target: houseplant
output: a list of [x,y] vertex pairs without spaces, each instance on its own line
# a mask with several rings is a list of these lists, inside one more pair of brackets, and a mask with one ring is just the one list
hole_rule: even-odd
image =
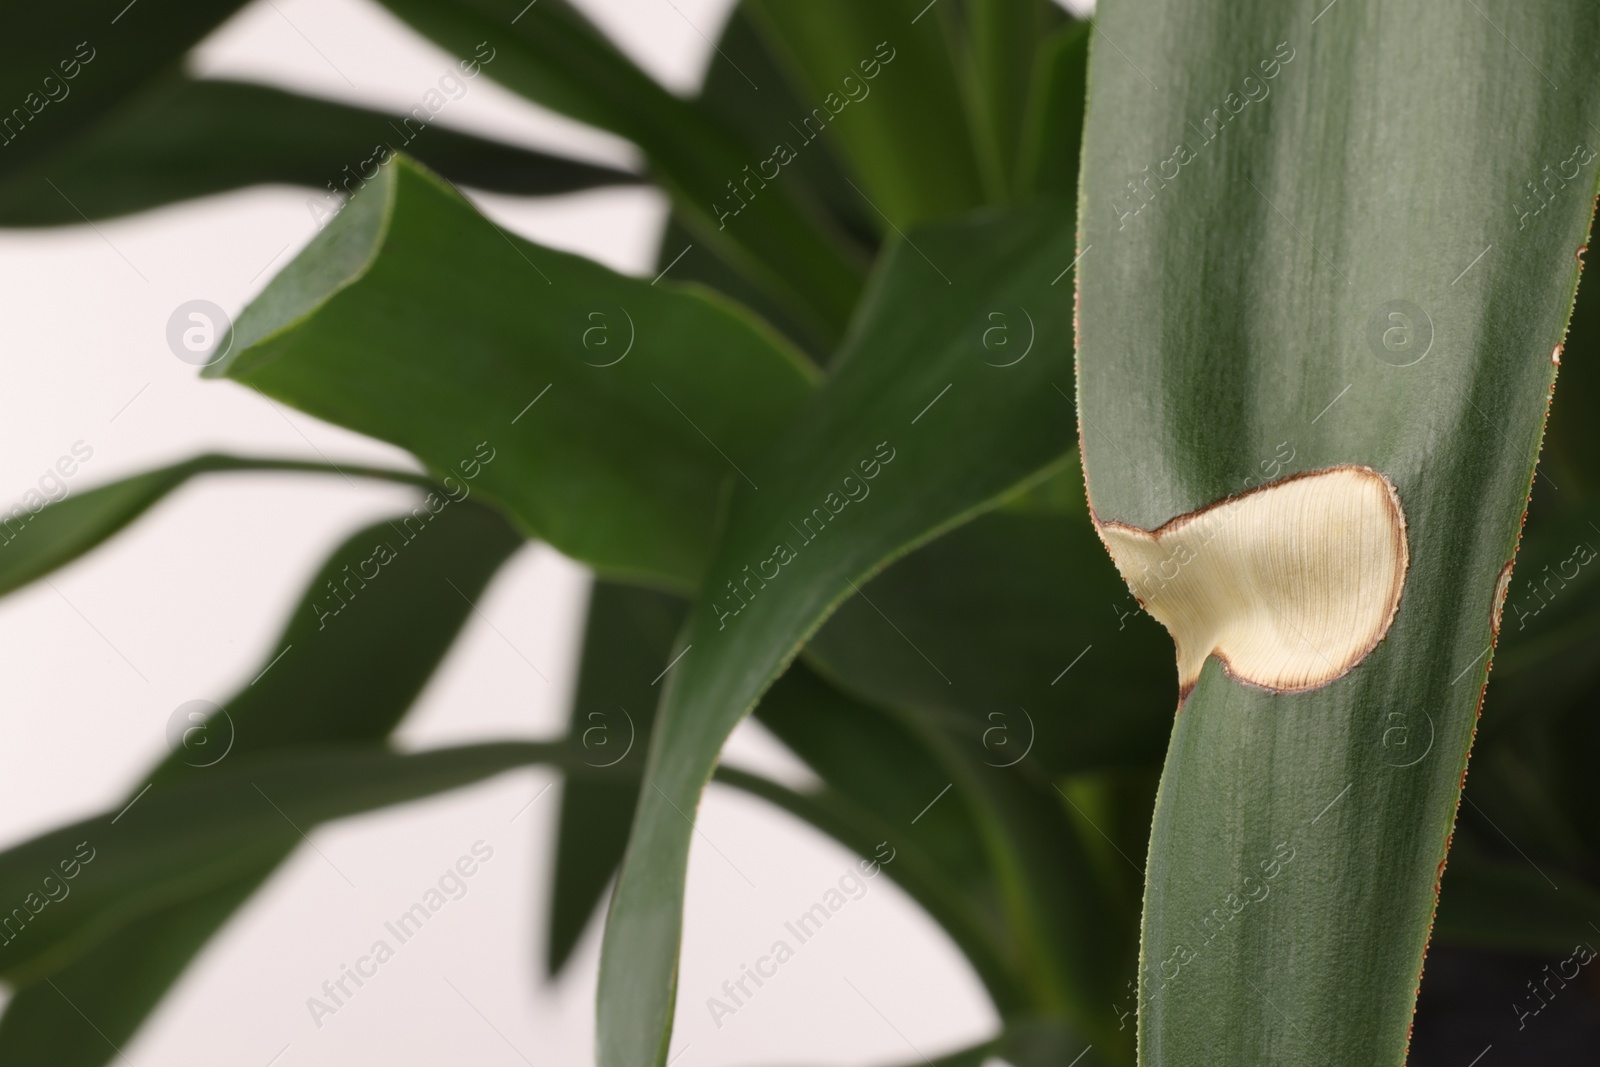
[[[280,643],[299,650],[227,704],[240,747],[210,767],[173,753],[133,822],[112,831],[113,812],[9,850],[0,876],[21,900],[65,845],[104,840],[71,903],[30,913],[3,966],[19,991],[0,1025],[10,1061],[105,1063],[191,956],[299,840],[256,796],[279,796],[299,826],[427,794],[534,761],[566,772],[547,967],[559,969],[616,872],[599,993],[601,1062],[634,1065],[664,1058],[692,810],[730,729],[752,711],[828,784],[809,794],[726,769],[720,777],[811,821],[898,881],[967,953],[1006,1024],[1002,1035],[953,1059],[1126,1064],[1402,1062],[1430,928],[1441,942],[1551,954],[1564,983],[1594,909],[1594,846],[1580,813],[1591,728],[1593,454],[1580,418],[1557,410],[1541,481],[1533,473],[1557,358],[1573,411],[1590,395],[1584,314],[1562,350],[1594,194],[1594,16],[1569,3],[1513,28],[1508,11],[1339,2],[1313,12],[1260,4],[1106,8],[1093,28],[1040,1],[744,3],[732,15],[699,98],[668,94],[558,0],[389,0],[389,8],[480,76],[635,143],[648,159],[643,177],[530,152],[437,128],[429,114],[384,116],[252,86],[187,79],[178,61],[238,4],[92,13],[121,37],[78,55],[80,12],[30,11],[7,45],[13,98],[0,221],[57,225],[267,180],[308,184],[322,232],[204,352],[205,371],[414,452],[431,475],[337,468],[419,485],[418,507],[347,540],[307,590]],[[568,737],[397,755],[383,745],[500,562],[533,536],[597,572]],[[644,179],[674,202],[655,283],[506,235],[454,185],[534,195]],[[302,463],[210,455],[14,516],[0,577],[13,589],[90,550],[193,474]],[[1342,562],[1345,578],[1219,607],[1270,573],[1310,573],[1348,538],[1327,535],[1344,490],[1314,522],[1273,504],[1339,467],[1368,470],[1394,553]],[[1239,518],[1172,552],[1128,555],[1136,535],[1233,498]],[[613,764],[585,746],[589,714],[630,705],[651,742]],[[1463,820],[1455,807],[1495,637],[1506,639]],[[1240,647],[1298,648],[1300,674],[1252,670]],[[1172,646],[1134,592],[1200,654],[1174,672]],[[1536,505],[1514,581],[1508,568],[1531,483]],[[1195,610],[1181,619],[1157,603],[1193,581]],[[1522,999],[1505,1012],[1522,1030],[1546,1003]],[[1453,825],[1457,838],[1436,926],[1433,908]]]

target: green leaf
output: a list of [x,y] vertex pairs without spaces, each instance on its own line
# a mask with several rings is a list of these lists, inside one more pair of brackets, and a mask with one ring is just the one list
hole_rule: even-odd
[[[1527,865],[1530,869],[1578,872],[1592,879],[1600,872],[1600,826],[1588,815],[1593,787],[1592,756],[1600,739],[1600,725],[1594,714],[1593,687],[1579,698],[1549,708],[1540,704],[1501,714],[1496,731],[1481,730],[1455,838],[1472,850]],[[1591,917],[1600,922],[1600,911]]]
[[1600,943],[1595,923],[1600,920],[1600,889],[1568,871],[1553,868],[1547,873],[1559,879],[1559,885],[1522,859],[1494,859],[1457,846],[1460,854],[1453,854],[1444,879],[1435,931],[1441,942],[1482,949],[1529,953],[1566,952],[1577,942]]
[[945,877],[976,899],[992,884],[980,831],[963,792],[950,805],[932,803],[951,783],[946,770],[922,738],[891,713],[838,690],[801,660],[793,663],[762,697],[754,712],[759,721],[820,776],[840,798],[872,814],[882,826],[913,827],[895,830],[895,844],[912,841],[941,867]]
[[509,88],[563,114],[620,135],[638,145],[647,156],[652,177],[672,196],[676,207],[702,241],[716,248],[825,337],[837,339],[857,298],[863,267],[860,259],[822,213],[781,181],[764,180],[756,173],[773,148],[754,155],[731,130],[691,102],[675,97],[628,60],[601,32],[563,0],[545,0],[529,5],[510,0],[383,0],[394,13],[454,54],[484,59],[482,70]]
[[1041,49],[1026,118],[1019,168],[1019,184],[1024,191],[1053,194],[1075,200],[1077,196],[1091,27],[1086,23],[1078,23],[1059,30]]
[[[1543,707],[1526,708],[1503,730],[1485,735],[1483,755],[1494,755],[1498,781],[1485,795],[1486,807],[1496,808],[1495,821],[1499,822],[1501,804],[1511,805],[1540,832],[1529,842],[1542,856],[1589,873],[1591,878],[1600,878],[1600,822],[1588,816],[1593,788],[1592,754],[1600,747],[1600,721],[1594,714],[1600,683],[1591,682],[1577,697],[1553,712]],[[1492,833],[1497,843],[1504,843],[1503,834],[1490,825],[1482,836]]]
[[1024,762],[1012,767],[994,766],[986,750],[966,737],[953,737],[925,726],[919,731],[967,797],[982,828],[989,859],[998,876],[1007,928],[1018,944],[1021,969],[1036,1008],[1061,1021],[1100,1049],[1096,1063],[1132,1063],[1131,1034],[1118,1035],[1114,1004],[1119,989],[1132,977],[1137,933],[1136,917],[1131,907],[1118,907],[1083,838],[1086,832],[1105,834],[1098,826],[1083,827],[1069,812],[1070,799],[1033,764]]
[[273,867],[269,865],[226,885],[143,914],[136,921],[120,927],[96,946],[48,976],[48,980],[25,985],[11,997],[0,1020],[0,1054],[14,1067],[102,1067],[117,1057],[117,1048],[135,1033],[192,960],[238,908],[259,888]]
[[[1174,672],[1147,669],[1162,660],[1169,646],[1159,626],[1137,607],[1097,539],[1087,516],[1007,509],[985,515],[906,556],[862,588],[865,596],[846,601],[807,647],[806,656],[845,689],[882,705],[911,708],[929,714],[995,766],[1013,765],[1028,755],[1053,775],[1116,766],[1157,765],[1161,759],[1177,694]],[[1075,462],[1066,480],[1081,486]]]
[[[10,550],[0,554],[0,595],[21,587],[83,555],[111,537],[191,477],[208,472],[239,471],[297,471],[369,477],[432,488],[433,480],[408,473],[354,465],[337,468],[328,465],[296,461],[208,454],[168,467],[154,470],[47,503],[43,494],[31,491],[10,512],[0,516],[0,547]],[[36,496],[38,510],[31,510]]]
[[[1398,612],[1381,643],[1351,671],[1311,691],[1279,692],[1240,683],[1209,659],[1177,716],[1154,818],[1143,926],[1140,1050],[1142,1064],[1402,1064],[1436,895],[1486,674],[1497,585],[1515,549],[1554,371],[1551,354],[1564,333],[1596,184],[1596,159],[1580,148],[1600,110],[1589,58],[1600,45],[1600,19],[1590,4],[1556,3],[1531,21],[1500,1],[1461,8],[1346,0],[1326,9],[1256,2],[1103,6],[1096,29],[1085,140],[1079,347],[1081,435],[1095,517],[1148,530],[1277,476],[1360,463],[1390,479],[1404,512],[1410,555]],[[1254,558],[1277,560],[1321,542],[1269,526]],[[1537,199],[1527,185],[1564,170]],[[1423,754],[1397,740],[1434,738]]]
[[[1138,905],[1143,892],[1145,855],[1160,773],[1159,765],[1146,768],[1114,769],[1058,776],[1054,781],[1057,799],[1065,802],[1067,816],[1076,829],[1110,904],[1106,912],[1109,920],[1119,924],[1126,920],[1135,942],[1140,919]],[[1135,1060],[1132,1027],[1119,1017],[1132,1015],[1136,1001],[1136,959],[1131,955],[1110,996],[1119,1019],[1118,1031],[1129,1031],[1110,1042],[1125,1049],[1129,1063]]]
[[[1019,159],[1041,55],[1048,55],[1054,43],[1054,34],[1068,18],[1064,11],[1049,0],[967,0],[964,6],[969,106],[981,151],[979,156],[991,200],[1004,200],[1021,191]],[[1081,117],[1082,92],[1078,89],[1078,112]]]
[[[1596,494],[1596,440],[1591,420],[1584,415],[1600,398],[1593,361],[1600,321],[1600,287],[1582,283],[1564,349],[1557,393],[1513,581],[1506,596],[1492,686],[1487,693],[1463,812],[1442,893],[1438,932],[1458,942],[1546,952],[1553,938],[1566,938],[1575,922],[1600,921],[1600,909],[1584,906],[1600,861],[1600,826],[1586,816],[1592,791],[1592,755],[1599,735],[1593,711],[1600,660],[1595,654],[1600,632],[1594,585],[1600,551],[1600,496]],[[1474,867],[1458,872],[1463,863],[1485,858],[1502,869],[1490,880]]]
[[12,508],[0,525],[5,551],[0,553],[0,592],[9,592],[23,586],[85,554],[115,534],[188,479],[194,471],[192,461],[140,474],[47,505],[39,494],[37,511],[30,511],[27,499]]
[[[1075,827],[1060,794],[1029,765],[989,766],[988,753],[975,739],[944,732],[912,717],[887,713],[838,693],[802,664],[794,664],[763,696],[754,714],[828,781],[827,789],[805,796],[747,784],[727,769],[718,769],[716,780],[763,795],[867,857],[893,855],[883,867],[949,934],[972,962],[1007,1026],[1043,1026],[1072,1044],[1069,1059],[1086,1050],[1077,1032],[1093,1033],[1097,1053],[1084,1064],[1132,1062],[1132,1029],[1118,1038],[1110,1007],[1131,975],[1138,914],[1132,906],[1116,909],[1104,894],[1111,880],[1103,880],[1084,849],[1083,833],[1104,833],[1097,827]],[[1126,877],[1116,887],[1126,893]]]
[[[344,591],[358,593],[324,628],[317,613],[331,583],[348,581],[349,569],[359,569],[381,539],[400,540],[395,528],[407,515],[360,530],[335,551],[310,584],[287,627],[238,694],[224,705],[229,720],[205,723],[206,742],[231,736],[230,757],[315,747],[329,742],[376,743],[396,725],[451,645],[488,580],[524,541],[498,513],[470,502],[444,509],[364,590],[355,582]],[[92,1018],[110,1041],[119,1045],[134,1032],[186,964],[296,843],[291,841],[238,880],[145,912],[49,975],[56,988],[37,983],[20,988],[0,1021],[0,1061],[90,1067],[109,1061],[112,1050],[64,1001],[63,994]],[[221,767],[187,766],[211,758],[180,750],[155,770],[153,796],[172,782],[203,777]]]
[[[770,156],[774,142],[793,137],[788,124],[807,109],[757,30],[745,4],[734,8],[716,45],[718,61],[710,64],[698,102],[700,107],[741,137],[755,159]],[[771,295],[731,258],[696,238],[693,228],[674,211],[663,234],[656,266],[678,280],[690,280],[709,285],[762,315],[821,363],[831,354],[837,337],[815,329],[813,324]],[[827,138],[812,143],[783,169],[783,181],[834,219],[838,228],[866,247],[876,247],[877,236],[872,209],[850,185]],[[781,256],[781,249],[753,250]]]
[[[716,61],[710,63],[697,101],[698,107],[739,137],[750,152],[768,156],[776,143],[793,140],[797,133],[791,125],[806,114],[812,104],[804,84],[795,82],[782,55],[770,47],[750,3],[746,0],[734,7],[716,44]],[[864,251],[876,251],[878,217],[849,182],[838,151],[828,137],[808,142],[792,161],[784,165],[782,183],[797,187],[795,196],[818,207]]]
[[23,167],[90,128],[150,83],[176,74],[183,55],[243,5],[243,0],[196,0],[178,5],[131,4],[126,0],[86,0],[82,3],[19,6],[8,15],[6,32],[0,42],[0,132],[0,172]]
[[872,210],[870,219],[883,233],[958,214],[985,202],[985,187],[966,104],[961,94],[958,62],[942,17],[919,17],[919,0],[881,0],[868,4],[844,0],[809,0],[805,5],[781,0],[746,0],[746,6],[765,33],[770,47],[787,61],[805,98],[805,111],[793,118],[793,136],[781,135],[794,153],[812,152],[811,143],[830,133]]
[[[357,531],[338,548],[310,582],[259,671],[223,706],[234,724],[233,754],[248,755],[336,744],[378,743],[394,729],[437,669],[495,573],[525,542],[505,516],[470,499],[447,505],[421,525],[413,514],[400,514]],[[204,777],[209,768],[194,767],[190,754],[178,750],[155,770],[157,783]]]
[[1600,500],[1587,507],[1544,509],[1530,517],[1502,615],[1494,682],[1486,697],[1483,731],[1488,737],[1524,718],[1545,719],[1567,707],[1600,677],[1600,597]]
[[[918,740],[881,711],[843,696],[798,664],[765,695],[756,711],[762,722],[830,784],[823,794],[806,798],[753,776],[724,771],[722,781],[765,797],[871,859],[882,842],[897,850],[894,864],[885,868],[963,947],[999,1004],[1020,1010],[1027,1002],[1016,972],[1017,945],[1001,944],[1007,933],[996,908],[998,896],[981,837],[960,796],[929,808],[951,782]],[[567,734],[575,758],[594,765],[641,766],[654,715],[652,679],[667,662],[687,604],[651,591],[598,581],[592,594],[576,701]],[[547,968],[553,975],[565,964],[624,853],[637,801],[638,781],[572,779],[564,785],[554,872]]]
[[[857,583],[887,561],[983,509],[1063,456],[1071,447],[1069,407],[1049,384],[1064,379],[1070,340],[1071,305],[1052,283],[1069,265],[1070,216],[1061,206],[1040,207],[922,231],[889,251],[835,373],[777,448],[761,490],[738,489],[704,597],[693,609],[683,642],[683,657],[669,674],[647,772],[654,789],[645,792],[609,916],[602,956],[599,1008],[600,1060],[607,1067],[654,1062],[662,1053],[671,1016],[685,867],[692,828],[681,812],[693,811],[725,738],[808,636]],[[1004,368],[984,362],[983,333],[998,312],[1022,330],[1026,311],[1038,336],[1031,355]]]
[[[950,782],[919,741],[877,709],[850,700],[797,664],[765,695],[756,711],[762,722],[831,785],[823,797],[804,798],[752,776],[734,775],[724,781],[768,798],[871,859],[879,842],[891,840],[899,853],[891,873],[966,950],[999,1004],[1020,1004],[1025,994],[996,940],[1005,934],[994,906],[997,897],[980,836],[960,798],[921,812]],[[591,596],[577,694],[567,732],[574,758],[598,765],[640,768],[655,715],[653,678],[667,663],[687,606],[683,601],[646,590],[597,581]],[[638,797],[638,781],[573,778],[563,788],[550,911],[547,968],[554,975],[565,964],[622,858]],[[916,819],[909,837],[902,827]]]
[[1535,508],[1540,502],[1540,494],[1548,495],[1548,510],[1557,515],[1600,504],[1600,430],[1591,414],[1600,403],[1600,310],[1600,283],[1590,274],[1587,284],[1580,284],[1558,374],[1558,389],[1553,401],[1539,468],[1544,476],[1536,480]]
[[979,1067],[994,1054],[998,1041],[990,1041],[938,1056],[931,1060],[925,1058],[917,1060],[914,1064],[906,1067]]
[[940,862],[917,842],[900,842],[901,826],[890,822],[833,789],[799,792],[736,768],[720,766],[713,780],[767,801],[826,834],[864,859],[889,858],[883,870],[940,924],[962,950],[1002,1012],[1025,1005],[1029,994],[1018,982],[1014,962],[998,942],[1002,934],[985,908],[977,908],[951,880]]
[[686,282],[707,286],[763,318],[816,363],[824,366],[836,339],[819,332],[804,317],[798,316],[766,291],[743,269],[701,242],[677,214],[669,215],[663,231],[656,262],[657,272],[666,272],[677,284]]
[[0,226],[31,226],[65,224],[129,213],[176,201],[269,182],[310,186],[318,195],[307,203],[318,223],[339,209],[339,196],[360,189],[386,156],[403,148],[450,179],[475,188],[517,195],[543,195],[640,181],[637,176],[607,167],[579,162],[462,133],[407,115],[361,109],[249,83],[176,78],[159,82],[74,139],[0,182]]
[[[1000,895],[980,826],[975,819],[964,787],[947,797],[953,781],[922,739],[891,715],[839,692],[799,662],[795,664],[763,695],[754,712],[760,721],[827,782],[825,789],[807,795],[745,786],[819,828],[867,859],[878,858],[888,848],[895,858],[882,867],[942,926],[969,959],[1001,1013],[1008,1016],[1034,1006],[1017,958],[1025,954],[1003,922]],[[743,785],[721,768],[718,780]]]
[[768,329],[708,291],[629,279],[579,257],[554,252],[507,235],[431,174],[397,157],[240,316],[230,353],[205,373],[234,378],[315,415],[410,449],[442,480],[477,471],[473,488],[505,506],[530,533],[605,573],[685,590],[698,585],[731,480],[766,478],[770,443],[811,394],[809,364]]
[[1600,435],[1591,414],[1600,405],[1600,284],[1592,277],[1580,286],[1558,373],[1556,390],[1515,575],[1506,597],[1492,687],[1487,695],[1481,732],[1486,740],[1526,719],[1545,720],[1580,700],[1600,677],[1600,599],[1595,596],[1600,565]]
[[659,695],[659,674],[667,664],[687,606],[681,599],[654,591],[597,580],[591,591],[576,693],[569,717],[567,739],[574,759],[593,765],[632,771],[634,777],[614,781],[567,778],[561,792],[547,929],[545,966],[548,974],[555,977],[567,962],[622,860],[640,790],[636,776],[644,762]]
[[[65,890],[57,905],[47,901],[23,923],[15,922],[0,958],[0,975],[13,984],[40,980],[141,915],[258,874],[302,840],[301,832],[316,824],[467,785],[509,769],[537,762],[565,763],[561,745],[527,742],[500,742],[401,755],[373,745],[327,745],[230,760],[213,773],[152,791],[123,812],[111,812],[52,831],[0,853],[0,887],[11,901],[40,901],[45,893]],[[41,880],[49,875],[57,887],[53,890]]]

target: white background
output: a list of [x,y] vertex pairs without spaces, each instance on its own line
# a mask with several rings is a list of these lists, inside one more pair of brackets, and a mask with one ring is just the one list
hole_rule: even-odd
[[[548,773],[524,770],[445,796],[320,828],[198,959],[118,1062],[137,1065],[584,1064],[592,1061],[598,929],[591,929],[564,979],[546,984],[540,965],[558,786]],[[407,491],[309,475],[215,475],[190,484],[90,557],[0,602],[0,641],[9,675],[0,716],[0,841],[8,843],[120,804],[164,751],[167,717],[189,699],[222,700],[268,661],[275,636],[321,558],[349,532],[406,502]],[[166,319],[179,303],[203,297],[236,314],[314,233],[304,189],[254,189],[110,222],[38,232],[0,231],[0,340],[7,358],[0,398],[0,505],[7,509],[80,440],[94,454],[68,482],[74,492],[208,449],[415,467],[404,453],[274,405],[232,382],[203,382],[165,346]],[[673,1066],[914,1063],[992,1034],[996,1020],[977,980],[950,941],[886,878],[878,877],[735,1016],[714,1027],[704,1001],[784,934],[783,923],[812,905],[854,860],[844,849],[759,801],[713,786],[701,807],[691,863]],[[406,747],[559,733],[572,689],[587,573],[544,547],[528,546],[494,582],[462,637],[400,732]],[[195,70],[402,110],[416,103],[453,61],[368,0],[264,0],[245,9],[197,52]],[[634,274],[648,274],[665,209],[653,191],[624,189],[527,202],[483,195],[479,205],[510,230]],[[729,0],[578,0],[649,72],[681,92],[699,83]],[[306,1000],[386,933],[382,930],[479,838],[495,849],[463,899],[450,903],[335,1015],[314,1025]],[[634,163],[631,147],[542,111],[480,76],[441,118],[445,124],[600,161]],[[808,772],[748,723],[730,743],[728,760],[800,784]]]

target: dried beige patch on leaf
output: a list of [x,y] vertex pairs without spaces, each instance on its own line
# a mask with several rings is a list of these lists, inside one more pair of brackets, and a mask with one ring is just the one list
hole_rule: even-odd
[[1188,693],[1208,656],[1217,655],[1235,678],[1283,692],[1313,688],[1342,676],[1367,656],[1383,638],[1397,610],[1408,562],[1405,521],[1398,496],[1386,478],[1367,467],[1343,466],[1287,478],[1174,519],[1154,531],[1097,520],[1097,528],[1125,580],[1149,613],[1167,628],[1175,640],[1181,690]]

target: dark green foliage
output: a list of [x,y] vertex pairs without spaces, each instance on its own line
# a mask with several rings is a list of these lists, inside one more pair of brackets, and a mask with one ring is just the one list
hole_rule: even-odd
[[[263,86],[187,78],[182,58],[239,4],[92,3],[18,8],[0,42],[0,225],[57,226],[266,182],[308,187],[321,231],[238,318],[227,356],[210,370],[326,420],[409,449],[429,474],[340,468],[418,487],[418,506],[338,545],[225,713],[232,750],[206,768],[175,752],[114,810],[0,852],[0,892],[21,900],[44,865],[88,841],[96,851],[71,894],[0,945],[0,974],[20,987],[0,1022],[0,1062],[75,1067],[108,1064],[200,950],[301,841],[297,829],[543,762],[563,775],[543,971],[560,974],[596,913],[607,915],[599,998],[602,1067],[660,1067],[670,1040],[691,814],[712,777],[788,811],[883,868],[967,955],[1002,1019],[994,1039],[933,1061],[971,1067],[996,1054],[1021,1067],[1354,1062],[1399,1067],[1448,834],[1457,836],[1434,933],[1454,946],[1565,951],[1600,914],[1600,833],[1590,815],[1600,681],[1600,443],[1584,413],[1600,400],[1600,287],[1581,290],[1515,577],[1489,654],[1494,585],[1513,548],[1596,183],[1592,156],[1524,212],[1524,185],[1600,120],[1591,66],[1600,22],[1576,2],[1534,13],[1346,0],[1321,12],[1254,0],[1105,6],[1094,30],[1043,0],[742,0],[721,30],[701,92],[682,98],[659,85],[565,0],[382,0],[394,14],[482,76],[641,149],[640,176]],[[1170,642],[1130,594],[1096,537],[1093,518],[1153,526],[1242,489],[1288,438],[1299,469],[1367,462],[1395,481],[1408,516],[1412,567],[1393,634],[1355,673],[1293,696],[1246,688],[1211,663],[1180,708]],[[565,736],[399,754],[386,745],[495,572],[532,537],[596,571]],[[532,197],[646,180],[671,199],[653,283],[508,235],[454,185]],[[23,587],[93,550],[194,475],[335,467],[207,454],[0,518],[0,594]],[[822,780],[801,791],[717,763],[726,737],[751,713]],[[1370,347],[1369,312],[1400,299],[1432,310],[1433,356],[1407,370]],[[1226,111],[1174,176],[1165,161],[1212,102]],[[1275,865],[1270,894],[1235,908],[1244,881]],[[1460,821],[1452,822],[1473,730],[1482,732]],[[1205,921],[1216,928],[1178,967],[1172,953]],[[1491,658],[1498,668],[1479,724],[1476,702]]]

